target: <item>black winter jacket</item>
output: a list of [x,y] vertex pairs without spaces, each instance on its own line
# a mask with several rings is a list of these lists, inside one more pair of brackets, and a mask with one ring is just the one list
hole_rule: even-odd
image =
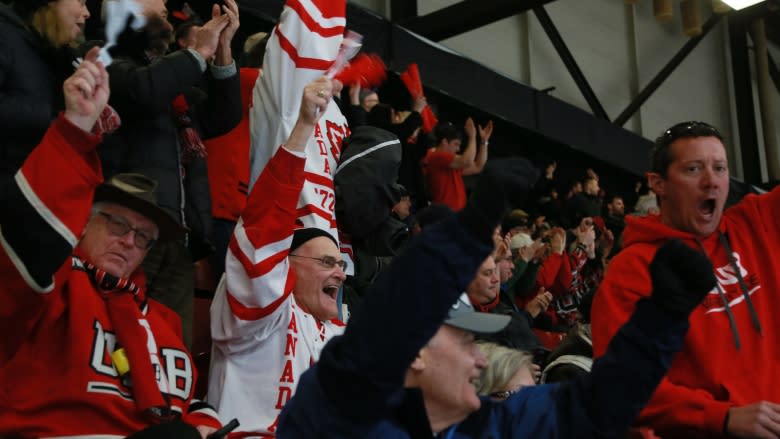
[[70,65],[73,59],[71,50],[67,48],[58,50],[49,45],[44,38],[26,24],[9,6],[0,3],[0,134],[0,188],[4,187],[13,177],[33,148],[40,142],[50,123],[63,107],[62,82],[74,70]]
[[[158,184],[158,203],[178,220],[190,228],[190,245],[194,259],[207,256],[202,245],[211,234],[211,207],[205,159],[197,158],[182,166],[177,124],[171,102],[182,93],[187,101],[192,122],[203,140],[226,133],[241,120],[240,82],[238,73],[224,79],[213,79],[208,70],[204,73],[194,55],[186,51],[177,51],[151,62],[143,54],[143,49],[114,55],[114,62],[108,67],[111,90],[110,104],[116,109],[122,120],[121,129],[106,138],[99,150],[106,177],[121,172],[138,172],[156,180]],[[196,87],[200,83],[205,83],[206,92]]]

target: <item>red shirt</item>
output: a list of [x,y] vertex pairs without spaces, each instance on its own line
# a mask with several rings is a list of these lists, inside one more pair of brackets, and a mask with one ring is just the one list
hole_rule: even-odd
[[456,156],[454,153],[431,148],[427,152],[423,160],[423,167],[430,190],[432,203],[446,205],[455,211],[461,210],[466,205],[466,194],[462,176],[462,169],[455,169],[450,167]]
[[[684,347],[675,357],[666,377],[657,388],[653,397],[641,413],[638,422],[651,427],[662,437],[722,437],[723,424],[729,407],[746,405],[763,400],[780,402],[780,321],[777,317],[780,301],[780,260],[777,255],[777,244],[780,240],[780,228],[777,219],[780,214],[780,187],[765,195],[750,195],[724,212],[718,231],[703,239],[662,224],[658,216],[627,217],[627,226],[623,234],[624,248],[612,261],[593,302],[592,315],[593,348],[596,357],[603,354],[612,336],[633,310],[638,299],[651,295],[651,282],[648,267],[657,248],[669,239],[680,238],[692,247],[705,252],[713,264],[718,282],[729,302],[742,347],[737,351],[728,316],[717,289],[713,289],[690,316],[691,327],[686,337]],[[755,329],[736,274],[718,237],[719,232],[727,236],[737,265],[763,328],[763,336]]]

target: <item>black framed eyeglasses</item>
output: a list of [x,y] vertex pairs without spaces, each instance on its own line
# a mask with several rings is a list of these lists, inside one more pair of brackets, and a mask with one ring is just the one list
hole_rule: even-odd
[[130,231],[134,231],[134,245],[140,249],[147,250],[153,246],[156,240],[145,231],[135,228],[124,221],[121,217],[115,216],[103,211],[96,212],[104,217],[105,217],[107,229],[112,235],[120,237],[127,235]]
[[346,271],[347,265],[347,261],[337,259],[331,256],[324,256],[319,258],[300,255],[294,254],[289,254],[290,257],[296,257],[309,259],[314,260],[319,262],[319,264],[328,269],[332,269],[336,267],[336,266],[340,267],[342,271]]

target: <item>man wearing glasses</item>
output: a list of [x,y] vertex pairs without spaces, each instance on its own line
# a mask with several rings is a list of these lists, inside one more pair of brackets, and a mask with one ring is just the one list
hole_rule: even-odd
[[334,236],[319,228],[299,228],[299,195],[308,183],[304,166],[309,158],[304,151],[316,124],[339,87],[323,77],[305,87],[299,118],[287,143],[278,149],[261,173],[250,194],[245,208],[232,236],[226,261],[226,271],[217,289],[211,308],[211,331],[213,343],[209,380],[208,401],[216,406],[224,422],[236,417],[241,423],[239,434],[264,437],[274,437],[279,412],[295,391],[299,377],[311,364],[318,360],[321,349],[332,336],[342,332],[342,323],[335,321],[339,314],[338,295],[345,278],[346,263],[342,258]]
[[102,138],[92,130],[108,99],[108,74],[97,60],[97,48],[89,52],[72,77],[64,82],[65,113],[53,122],[45,136],[15,176],[7,206],[0,209],[0,333],[0,437],[123,437],[141,432],[143,438],[164,437],[199,438],[215,431],[219,424],[213,409],[191,399],[195,387],[193,362],[183,342],[179,317],[170,309],[148,297],[141,264],[155,242],[180,238],[185,230],[157,204],[154,181],[140,174],[118,174],[104,184],[96,149]]
[[684,347],[639,420],[640,425],[649,425],[662,437],[780,437],[780,344],[777,311],[780,307],[780,260],[775,253],[780,240],[780,188],[763,195],[749,195],[729,209],[724,209],[729,189],[729,167],[722,135],[713,127],[703,122],[685,122],[673,126],[656,140],[648,180],[658,199],[661,214],[642,217],[627,217],[623,234],[624,248],[612,261],[594,301],[592,312],[593,346],[595,356],[602,355],[616,330],[627,318],[639,299],[650,294],[651,277],[648,271],[648,263],[657,248],[670,239],[681,239],[690,247],[706,255],[712,263],[718,282],[690,316],[691,328]]

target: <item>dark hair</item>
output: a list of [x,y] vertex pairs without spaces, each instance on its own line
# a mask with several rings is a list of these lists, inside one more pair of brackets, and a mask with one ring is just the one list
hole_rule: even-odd
[[182,23],[177,26],[174,32],[175,41],[176,41],[178,45],[178,39],[186,39],[189,35],[193,28],[197,26],[202,26],[203,24],[200,20],[196,19],[191,19]]
[[651,152],[651,172],[657,173],[666,179],[668,168],[673,160],[669,146],[678,139],[683,138],[708,137],[716,137],[723,143],[723,136],[716,128],[704,122],[694,121],[688,121],[676,124],[663,132],[663,134],[656,139],[654,146]]
[[189,37],[191,32],[194,27],[199,26],[203,26],[203,22],[198,19],[190,19],[178,25],[173,32],[173,41],[176,45],[176,47],[180,49],[183,48],[179,44],[179,40],[185,40]]
[[434,144],[438,145],[443,139],[450,141],[457,139],[462,139],[462,134],[461,130],[450,122],[441,122],[436,125],[433,131],[434,139]]
[[613,193],[607,197],[606,196],[607,204],[609,204],[613,203],[615,199],[621,199],[621,201],[624,201],[623,196],[617,193]]
[[368,88],[369,89],[364,88],[360,90],[359,95],[359,104],[363,104],[366,98],[373,94],[377,94],[378,95],[376,91],[374,89]]
[[372,126],[388,130],[390,130],[392,123],[392,113],[393,109],[389,104],[379,103],[372,108],[366,115],[366,124]]

